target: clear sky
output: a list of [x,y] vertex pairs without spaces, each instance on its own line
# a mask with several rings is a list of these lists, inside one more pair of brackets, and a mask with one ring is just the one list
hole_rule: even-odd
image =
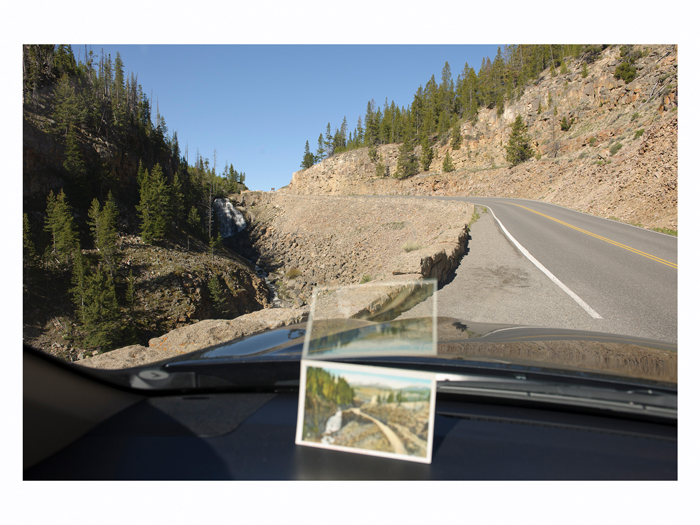
[[[333,133],[347,116],[348,130],[356,129],[358,117],[364,117],[368,100],[373,99],[382,110],[386,98],[400,106],[410,107],[416,90],[434,75],[439,85],[445,61],[449,63],[455,84],[467,61],[478,73],[483,57],[495,58],[498,45],[114,45],[88,44],[88,48],[98,55],[103,52],[114,60],[118,51],[124,63],[126,75],[135,73],[145,93],[153,98],[153,116],[155,121],[156,103],[171,133],[176,130],[181,150],[188,148],[189,162],[193,164],[197,150],[212,163],[216,149],[217,173],[221,173],[227,163],[246,173],[246,184],[253,190],[269,190],[287,185],[300,165],[307,139],[312,152],[316,151],[319,133],[324,133],[329,122]],[[77,59],[85,60],[85,44],[71,44]]]

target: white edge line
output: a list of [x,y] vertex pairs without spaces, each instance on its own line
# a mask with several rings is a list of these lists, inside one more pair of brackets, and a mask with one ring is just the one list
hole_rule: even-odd
[[496,216],[491,208],[480,203],[479,206],[483,206],[487,208],[498,223],[502,231],[510,240],[523,254],[526,257],[549,278],[566,293],[594,319],[601,319],[603,318],[577,295],[565,285],[536,259],[511,235]]

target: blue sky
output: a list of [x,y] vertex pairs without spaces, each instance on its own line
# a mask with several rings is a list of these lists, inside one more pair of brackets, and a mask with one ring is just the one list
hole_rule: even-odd
[[[153,98],[153,114],[155,119],[156,102],[170,132],[176,131],[182,152],[188,147],[190,164],[194,163],[196,152],[212,161],[216,149],[217,173],[221,173],[227,163],[246,173],[246,183],[252,189],[265,190],[286,186],[301,163],[306,140],[315,153],[319,133],[324,133],[329,122],[333,132],[347,116],[349,130],[354,130],[359,116],[364,119],[367,103],[372,98],[382,109],[386,98],[400,106],[409,106],[418,87],[425,84],[433,74],[440,84],[443,66],[448,61],[455,83],[466,62],[478,72],[483,57],[496,55],[498,45],[114,45],[88,44],[88,48],[98,55],[103,52],[114,60],[118,51],[125,65],[125,74],[135,73],[145,93]],[[85,59],[85,44],[72,44],[76,58]]]

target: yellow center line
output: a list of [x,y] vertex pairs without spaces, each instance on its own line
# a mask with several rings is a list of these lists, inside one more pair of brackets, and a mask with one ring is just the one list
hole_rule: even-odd
[[601,240],[622,248],[673,268],[677,269],[679,265],[663,259],[607,238],[577,227],[565,222],[521,205],[509,202],[509,204],[517,206],[561,224],[580,232]]

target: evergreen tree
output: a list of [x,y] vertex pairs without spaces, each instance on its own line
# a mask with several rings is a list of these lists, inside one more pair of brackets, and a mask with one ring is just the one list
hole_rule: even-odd
[[62,189],[56,197],[51,190],[47,199],[46,217],[44,230],[51,234],[51,244],[47,249],[50,256],[60,266],[69,266],[72,262],[76,254],[80,249],[77,232],[77,228],[72,213],[72,209],[66,200]]
[[87,174],[82,154],[77,138],[75,128],[71,125],[67,134],[65,153],[66,158],[63,164],[70,178],[81,191],[86,192],[88,183]]
[[102,260],[109,270],[111,276],[113,276],[116,269],[117,261],[117,228],[118,208],[110,190],[104,206],[101,210],[98,199],[93,199],[91,207],[88,213],[88,224],[91,230],[95,247],[99,252]]
[[403,143],[399,149],[399,156],[397,160],[397,170],[394,176],[401,179],[418,174],[418,163],[413,150],[411,142],[407,140]]
[[462,142],[462,138],[461,131],[459,123],[456,123],[452,129],[452,137],[451,144],[452,150],[460,150]]
[[445,155],[442,166],[443,172],[451,172],[455,170],[449,151]]
[[506,147],[506,160],[513,165],[526,161],[534,155],[530,145],[530,139],[527,133],[527,127],[519,114],[512,125],[508,144]]
[[331,126],[329,122],[327,125],[325,139],[323,143],[325,148],[326,158],[330,158],[334,152],[334,145],[333,136],[331,133]]
[[172,222],[175,228],[179,229],[184,217],[185,207],[184,194],[179,174],[176,172],[174,176],[173,181],[170,187],[170,201],[169,206],[171,213]]
[[[201,238],[203,235],[201,224],[201,218],[199,212],[196,207],[192,206],[190,209],[187,219],[187,224],[195,236]],[[189,248],[189,235],[188,237],[188,250]]]
[[69,128],[73,126],[78,127],[82,124],[85,117],[85,108],[71,83],[67,74],[63,74],[60,78],[56,87],[55,94],[53,101],[54,109],[52,116],[55,123],[53,127],[55,132],[67,136]]
[[422,149],[421,158],[421,166],[423,171],[428,171],[433,158],[433,151],[428,140],[427,136],[423,135],[421,142],[421,151]]
[[313,163],[317,163],[321,161],[325,158],[325,149],[323,141],[323,133],[319,134],[318,143],[317,149],[315,157],[315,162]]
[[118,305],[115,286],[113,280],[102,267],[98,266],[94,271],[84,276],[84,301],[82,307],[82,327],[85,334],[84,341],[89,347],[98,348],[103,351],[111,349],[120,341],[120,333],[121,317]]
[[27,292],[30,284],[30,275],[32,267],[35,265],[36,257],[36,250],[32,239],[32,235],[27,214],[23,213],[23,263],[24,291]]
[[388,171],[388,166],[385,164],[384,159],[382,155],[379,155],[379,157],[375,167],[375,173],[376,177],[382,178],[386,176]]
[[226,315],[229,313],[226,297],[217,276],[215,275],[207,282],[214,310],[216,315]]
[[85,309],[88,268],[88,262],[80,251],[76,256],[76,257],[73,267],[71,281],[73,286],[70,290],[73,301],[76,305],[79,319],[82,325],[85,323]]
[[140,201],[137,206],[137,210],[141,223],[141,235],[144,243],[149,244],[154,240],[161,239],[166,236],[168,232],[169,202],[169,192],[160,165],[157,163],[150,173],[145,169],[140,190]]
[[314,164],[314,157],[310,150],[309,144],[307,139],[305,146],[304,154],[303,159],[300,166],[301,168],[306,169],[310,167]]

